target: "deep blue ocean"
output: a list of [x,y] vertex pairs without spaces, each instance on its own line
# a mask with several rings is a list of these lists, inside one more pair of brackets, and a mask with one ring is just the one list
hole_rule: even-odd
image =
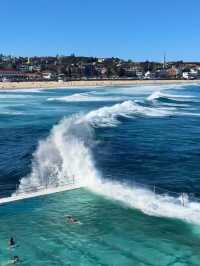
[[[0,266],[8,265],[13,254],[17,254],[21,260],[20,265],[35,266],[50,265],[111,265],[115,266],[138,265],[167,266],[200,265],[200,127],[200,85],[177,85],[136,86],[87,87],[60,89],[28,89],[0,91],[0,197],[9,196],[16,191],[23,193],[43,186],[54,187],[64,186],[72,177],[84,188],[76,190],[0,206]],[[19,245],[12,252],[6,247],[10,236],[16,237]],[[69,225],[64,218],[69,214],[76,217],[82,222],[78,225]]]

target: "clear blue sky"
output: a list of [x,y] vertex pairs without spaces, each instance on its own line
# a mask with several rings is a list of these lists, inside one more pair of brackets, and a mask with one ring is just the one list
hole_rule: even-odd
[[199,17],[200,7],[200,0],[195,0],[191,1],[185,0],[17,0],[6,0],[1,2],[0,29],[0,52],[8,54],[29,56],[36,55],[74,54],[88,56],[107,57],[116,56],[122,58],[137,60],[161,60],[165,50],[169,60],[179,59],[190,60],[200,60],[200,21]]

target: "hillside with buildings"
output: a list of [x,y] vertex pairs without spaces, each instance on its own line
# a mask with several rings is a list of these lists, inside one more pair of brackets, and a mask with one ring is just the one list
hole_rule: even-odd
[[11,81],[57,81],[86,80],[126,79],[137,80],[182,79],[200,79],[200,63],[196,62],[185,62],[181,61],[175,62],[166,62],[165,57],[162,63],[160,62],[151,62],[147,61],[143,62],[134,62],[131,60],[124,60],[117,58],[105,58],[85,57],[72,55],[68,56],[62,56],[30,57],[18,57],[7,55],[0,54],[0,82]]

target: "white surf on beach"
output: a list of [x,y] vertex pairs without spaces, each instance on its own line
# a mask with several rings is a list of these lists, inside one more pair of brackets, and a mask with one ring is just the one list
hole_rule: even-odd
[[149,107],[144,107],[132,101],[127,101],[120,104],[116,104],[109,107],[104,107],[90,112],[84,115],[75,115],[71,117],[65,118],[57,125],[53,127],[47,139],[40,141],[37,149],[33,156],[32,166],[32,170],[29,176],[22,178],[17,193],[24,193],[28,190],[38,191],[37,189],[47,183],[49,188],[62,187],[73,175],[77,185],[85,187],[94,192],[121,203],[129,207],[138,209],[146,214],[163,217],[176,218],[184,220],[191,223],[200,224],[200,204],[187,200],[185,206],[181,206],[181,199],[165,195],[156,195],[151,191],[136,185],[130,185],[104,179],[96,167],[92,154],[92,148],[96,145],[94,137],[96,127],[117,127],[120,123],[120,117],[133,118],[140,116],[160,118],[168,116],[171,112]]
[[43,91],[44,90],[46,89],[42,88],[26,88],[28,89],[22,88],[17,88],[15,89],[0,89],[0,93],[10,94],[15,93],[15,94],[20,93],[39,93]]

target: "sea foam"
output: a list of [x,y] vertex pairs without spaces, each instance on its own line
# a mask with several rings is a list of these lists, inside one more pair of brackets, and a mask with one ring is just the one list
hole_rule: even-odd
[[[49,101],[53,101],[70,102],[90,102],[103,101],[101,102],[108,101],[122,101],[126,97],[119,97],[113,96],[111,97],[94,92],[90,92],[92,93],[76,93],[71,95],[60,97],[51,97],[46,100]],[[126,98],[127,99],[127,96]]]
[[29,189],[36,190],[45,185],[49,187],[62,186],[68,182],[71,177],[75,177],[76,183],[89,189],[90,190],[113,200],[119,201],[127,206],[138,209],[147,214],[157,216],[183,219],[184,221],[200,224],[200,204],[187,201],[185,206],[180,206],[181,199],[172,197],[167,195],[157,195],[151,191],[136,185],[129,185],[114,181],[104,179],[96,167],[92,154],[93,148],[96,144],[94,140],[95,128],[105,126],[107,127],[118,126],[120,117],[134,117],[138,115],[158,117],[167,115],[166,111],[161,111],[154,108],[144,107],[132,101],[128,101],[109,107],[105,107],[95,110],[84,115],[76,115],[68,118],[64,118],[59,124],[53,127],[49,136],[44,140],[40,141],[38,147],[33,156],[32,166],[32,170],[29,176],[22,178],[19,187],[18,192],[24,192]]

